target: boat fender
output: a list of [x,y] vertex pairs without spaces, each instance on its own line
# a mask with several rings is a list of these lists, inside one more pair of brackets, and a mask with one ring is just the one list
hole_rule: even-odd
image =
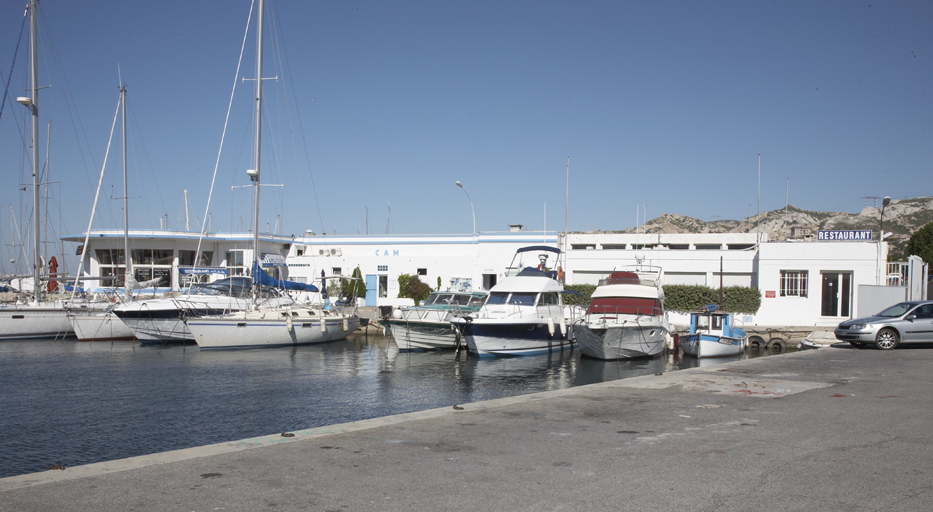
[[345,316],[342,323],[343,331],[345,331],[345,332],[349,330],[348,327],[348,320]]
[[326,318],[322,316],[321,321],[321,331],[322,333],[326,333],[327,329],[326,324]]
[[548,331],[550,336],[553,336],[555,332],[555,328],[553,318],[549,316],[547,321]]
[[396,319],[400,319],[402,318],[402,314],[401,310],[396,308],[397,309],[393,309],[392,313],[392,317]]
[[286,318],[286,327],[288,331],[292,331],[293,329],[293,320],[291,315],[287,313]]
[[564,317],[561,317],[560,320],[559,324],[561,335],[566,338],[567,332],[567,328],[566,321]]

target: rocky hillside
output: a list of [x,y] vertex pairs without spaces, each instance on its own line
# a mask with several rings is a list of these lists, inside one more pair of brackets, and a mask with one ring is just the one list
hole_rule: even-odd
[[[797,237],[801,238],[807,233],[815,235],[818,230],[838,230],[861,229],[879,231],[880,209],[868,206],[857,214],[834,212],[811,211],[799,209],[791,205],[784,209],[767,212],[741,220],[720,220],[709,222],[677,214],[664,214],[648,222],[637,230],[652,233],[732,233],[755,232],[759,229],[769,234],[771,240],[780,240]],[[890,204],[884,208],[884,231],[893,233],[892,240],[906,240],[915,231],[933,220],[933,197],[897,200],[892,199]],[[635,232],[630,227],[623,232]]]

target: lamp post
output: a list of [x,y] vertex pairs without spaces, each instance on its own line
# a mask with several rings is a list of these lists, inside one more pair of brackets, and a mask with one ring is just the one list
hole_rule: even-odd
[[466,194],[470,203],[471,207],[471,211],[473,222],[473,232],[474,238],[476,234],[475,215],[475,211],[473,205],[472,200],[467,190],[465,189],[460,181],[455,181],[456,185],[463,190]]
[[885,207],[889,205],[892,199],[888,196],[885,196],[882,202],[882,206],[880,218],[879,233],[879,241],[883,241],[884,237],[883,226],[883,219],[884,211]]
[[[885,196],[882,202],[882,207],[880,216],[879,229],[878,252],[877,284],[882,285],[882,274],[886,277],[887,273],[886,262],[882,262],[882,243],[885,238],[883,228],[883,216],[885,207],[889,205],[891,200],[890,196]],[[887,284],[885,279],[885,284]]]
[[470,287],[472,288],[472,281],[475,277],[476,271],[476,263],[478,259],[478,250],[476,234],[475,215],[475,211],[473,205],[472,200],[467,190],[465,189],[460,181],[456,181],[455,184],[465,192],[467,196],[470,203],[471,209],[471,213],[473,221],[473,236],[472,243],[474,248],[473,263],[474,261],[473,275],[471,279]]

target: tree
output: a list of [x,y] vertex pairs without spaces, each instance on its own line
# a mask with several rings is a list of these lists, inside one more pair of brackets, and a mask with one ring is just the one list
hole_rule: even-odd
[[933,222],[925,225],[913,233],[909,240],[907,248],[909,254],[919,256],[928,264],[933,263]]
[[399,287],[398,297],[404,297],[411,298],[417,301],[425,300],[430,294],[431,290],[430,286],[422,282],[417,275],[401,274],[397,279]]
[[366,291],[360,268],[356,267],[353,272],[351,280],[343,279],[341,281],[341,295],[356,297],[365,297]]

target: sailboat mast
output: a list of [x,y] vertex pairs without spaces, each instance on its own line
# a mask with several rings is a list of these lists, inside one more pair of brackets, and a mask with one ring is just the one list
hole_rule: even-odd
[[121,85],[120,93],[122,120],[123,175],[123,213],[124,235],[124,258],[125,262],[124,285],[126,293],[126,297],[130,297],[130,287],[128,278],[132,272],[132,262],[129,245],[128,230],[128,199],[126,139],[126,109],[125,100],[126,90],[125,85]]
[[42,264],[41,259],[41,238],[39,217],[40,211],[39,201],[40,197],[39,186],[39,131],[38,108],[37,30],[37,16],[35,0],[29,0],[30,22],[30,33],[31,75],[32,95],[31,102],[32,124],[33,198],[34,246],[34,278],[35,300],[38,305],[41,297],[41,292],[39,278]]
[[258,5],[257,27],[256,74],[255,99],[256,104],[255,123],[254,171],[251,175],[254,185],[254,231],[253,235],[254,253],[254,272],[258,274],[253,276],[253,307],[257,308],[259,290],[258,286],[259,282],[258,272],[261,272],[261,263],[259,239],[259,211],[260,189],[260,166],[262,107],[262,99],[263,25],[263,0],[259,0]]

